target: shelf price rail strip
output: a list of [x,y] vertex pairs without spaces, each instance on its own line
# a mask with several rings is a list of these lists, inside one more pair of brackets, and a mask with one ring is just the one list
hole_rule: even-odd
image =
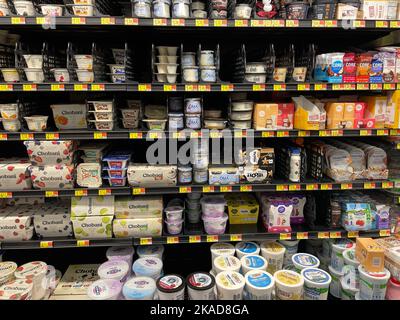
[[51,240],[53,239],[34,240],[19,242],[6,242],[0,243],[0,248],[4,250],[41,249],[64,248],[78,248],[139,245],[163,244],[202,243],[225,242],[251,241],[274,240],[294,240],[317,239],[355,238],[360,237],[385,237],[390,236],[390,230],[353,231],[336,230],[334,231],[331,230],[327,231],[309,231],[285,233],[260,233],[211,235],[182,235],[155,237],[131,238],[119,238],[92,240],[63,239]]

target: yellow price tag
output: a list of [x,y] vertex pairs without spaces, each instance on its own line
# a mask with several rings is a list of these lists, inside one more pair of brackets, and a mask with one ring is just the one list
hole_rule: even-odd
[[291,240],[291,234],[289,233],[280,233],[279,238],[281,240]]
[[394,185],[393,182],[389,181],[386,181],[382,182],[382,188],[384,189],[393,188]]
[[232,84],[224,84],[222,85],[221,86],[221,91],[223,92],[234,91],[234,85]]
[[35,84],[23,84],[23,91],[37,91],[37,85]]
[[352,183],[342,183],[341,185],[341,189],[343,190],[347,190],[352,189]]
[[400,134],[399,133],[400,131],[395,129],[391,129],[390,131],[390,135],[392,136],[396,136]]
[[343,130],[332,130],[331,133],[332,136],[335,137],[339,136],[343,136]]
[[237,27],[247,27],[248,25],[248,20],[235,20],[234,24],[236,28]]
[[285,25],[285,24],[284,20],[268,20],[272,22],[272,27],[284,27]]
[[222,136],[222,132],[218,131],[214,131],[214,130],[210,132],[210,138],[221,138]]
[[267,20],[251,20],[250,23],[251,26],[254,27],[266,27],[267,25]]
[[11,84],[1,84],[0,87],[0,91],[13,91],[13,85]]
[[185,85],[185,91],[190,92],[194,91],[198,91],[198,85]]
[[129,135],[130,139],[142,139],[143,137],[143,133],[139,132],[131,132]]
[[34,135],[30,133],[21,133],[20,136],[20,140],[23,141],[27,141],[34,140]]
[[26,22],[25,17],[11,17],[11,24],[25,24]]
[[364,185],[364,189],[374,189],[376,186],[374,182],[365,182]]
[[92,84],[91,87],[91,91],[105,91],[105,85],[103,84]]
[[202,135],[200,131],[194,131],[190,133],[190,137],[191,139],[195,139],[201,137]]
[[390,28],[400,28],[400,21],[390,21]]
[[106,196],[111,195],[112,191],[111,193],[111,189],[99,189],[98,191],[98,195],[101,196]]
[[167,237],[167,244],[178,244],[179,242],[179,237]]
[[386,83],[383,85],[383,89],[386,90],[395,90],[396,88],[396,84],[392,83]]
[[347,233],[348,238],[355,238],[359,237],[359,232],[357,231],[348,231],[348,235]]
[[287,131],[278,131],[277,133],[277,137],[289,137],[289,132]]
[[377,135],[380,136],[384,136],[388,135],[388,130],[380,129],[382,130],[377,130]]
[[215,187],[213,186],[203,186],[202,190],[204,194],[205,193],[211,193],[215,192]]
[[361,130],[360,131],[360,136],[370,136],[372,133],[372,131],[370,130],[363,129]]
[[101,17],[101,25],[115,25],[115,18],[113,17]]
[[204,27],[209,26],[209,20],[207,19],[196,19],[195,22],[195,26],[198,27]]
[[174,26],[185,26],[185,20],[183,19],[172,19],[171,21],[171,25]]
[[85,189],[81,189],[83,190],[75,190],[74,195],[75,193],[75,197],[86,197],[88,195],[88,191]]
[[152,90],[152,88],[151,84],[139,84],[138,87],[138,91],[141,91],[148,92]]
[[57,133],[46,133],[46,140],[59,140],[59,134]]
[[286,89],[286,85],[284,84],[274,84],[273,87],[273,91],[285,91]]
[[318,239],[325,239],[329,238],[329,232],[318,232]]
[[332,190],[332,184],[321,184],[321,185],[320,189],[323,190]]
[[233,234],[231,235],[230,236],[230,241],[236,242],[238,241],[242,241],[242,237],[243,238],[241,234]]
[[365,28],[365,21],[363,20],[356,20],[354,21],[353,22],[353,27],[358,28]]
[[13,196],[12,192],[0,192],[0,199],[11,199]]
[[77,240],[77,247],[86,247],[90,246],[90,241],[88,240]]
[[369,85],[366,83],[361,83],[357,84],[357,90],[369,90]]
[[162,138],[162,132],[149,132],[148,137],[151,139],[158,139]]
[[220,192],[232,192],[232,186],[221,186],[220,188]]
[[133,188],[132,190],[132,194],[135,195],[141,195],[145,194],[145,188]]
[[337,20],[325,20],[325,27],[329,28],[330,27],[337,27]]
[[74,91],[88,91],[88,85],[86,84],[74,84]]
[[45,197],[48,198],[58,197],[59,195],[58,191],[45,191]]
[[107,132],[94,132],[93,134],[93,138],[96,140],[107,139],[108,137]]
[[201,236],[197,236],[199,235],[195,236],[189,236],[189,243],[200,243],[201,241]]
[[52,84],[51,87],[51,91],[63,91],[65,90],[65,86],[62,84]]
[[379,232],[379,236],[382,237],[386,237],[391,235],[391,234],[390,230],[380,230]]
[[370,90],[382,90],[382,84],[375,83],[371,83],[370,86]]
[[41,241],[40,244],[40,248],[46,249],[47,248],[53,248],[53,241]]
[[86,24],[86,18],[82,17],[72,17],[71,20],[71,24],[75,25],[79,24],[77,25],[82,24]]
[[215,19],[214,22],[214,27],[227,27],[228,22],[226,21],[228,20],[222,19]]
[[323,91],[327,90],[327,84],[321,83],[317,84],[314,85],[314,90],[317,91]]
[[325,27],[325,21],[323,20],[312,20],[312,27],[314,28]]
[[318,184],[307,184],[306,186],[306,190],[309,191],[318,190]]
[[292,184],[290,185],[289,186],[289,191],[300,191],[301,189],[301,185],[297,184]]
[[267,138],[274,137],[275,136],[275,132],[273,131],[264,131],[262,132],[262,136],[263,138]]
[[244,185],[240,186],[240,192],[252,192],[252,186],[250,185]]
[[388,28],[389,24],[388,25],[388,21],[383,21],[379,20],[381,21],[376,21],[375,23],[375,27],[378,28]]
[[151,245],[152,243],[152,238],[140,238],[140,245]]
[[277,185],[276,187],[276,191],[287,191],[288,189],[288,185]]
[[286,20],[286,27],[299,27],[299,20]]
[[205,92],[211,91],[211,86],[209,85],[198,85],[198,91]]
[[266,90],[265,84],[253,84],[252,89],[254,91],[265,91],[265,88]]
[[322,137],[330,136],[330,131],[324,130],[320,130],[319,132],[319,136]]
[[169,85],[164,85],[163,88],[164,91],[167,92],[176,91],[176,85],[175,85],[167,84]]
[[309,238],[308,233],[309,232],[299,232],[296,234],[296,238],[299,240],[309,239],[307,238]]
[[0,136],[0,141],[7,141],[8,139],[8,135],[6,134],[1,133]]
[[339,231],[333,231],[335,232],[330,232],[329,235],[330,238],[334,239],[341,238],[341,232]]
[[298,133],[298,136],[301,137],[306,137],[310,136],[310,131],[304,131],[300,130]]
[[182,130],[182,132],[173,132],[173,139],[176,139],[185,138],[185,134]]
[[167,26],[167,19],[163,19],[157,18],[155,19],[153,19],[153,25],[156,26]]
[[219,240],[219,239],[218,235],[207,235],[206,241],[209,242],[218,242]]
[[192,191],[191,187],[180,187],[179,189],[179,193],[186,193],[184,194],[188,193],[191,193]]
[[36,17],[36,24],[41,25],[46,24],[46,17]]
[[310,89],[310,84],[298,84],[297,86],[297,90],[300,91],[309,91]]
[[131,26],[135,26],[139,25],[139,19],[137,18],[125,18],[124,20],[124,24],[127,25]]

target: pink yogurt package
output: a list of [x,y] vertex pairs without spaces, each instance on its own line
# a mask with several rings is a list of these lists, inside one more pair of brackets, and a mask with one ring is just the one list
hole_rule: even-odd
[[271,200],[268,205],[265,212],[263,212],[263,221],[264,225],[268,230],[268,232],[275,233],[287,233],[293,231],[290,224],[292,211],[293,211],[293,205],[292,201],[283,199],[281,200]]

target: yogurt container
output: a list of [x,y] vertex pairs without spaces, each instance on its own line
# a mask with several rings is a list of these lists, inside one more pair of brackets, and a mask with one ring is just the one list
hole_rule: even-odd
[[332,279],[329,289],[330,294],[335,297],[337,298],[341,298],[341,282],[340,282],[342,275],[343,277],[343,272],[339,272],[335,270],[332,266],[329,266],[328,268]]
[[3,285],[15,279],[15,278],[14,274],[18,266],[15,262],[4,261],[6,262],[0,262],[0,285]]
[[203,215],[202,218],[204,225],[205,232],[208,234],[215,235],[223,234],[225,231],[227,223],[228,217],[227,213],[226,215],[225,213],[222,217],[212,217]]
[[89,287],[87,293],[88,297],[92,300],[116,300],[120,297],[123,285],[120,281],[112,279],[101,279],[92,283]]
[[279,270],[274,273],[275,287],[275,295],[277,300],[303,300],[303,291],[304,279],[301,275],[294,271],[288,270]]
[[228,271],[232,271],[239,272],[241,268],[241,263],[239,259],[233,256],[219,256],[214,259],[213,264],[213,270],[216,275],[220,273],[221,272]]
[[299,240],[281,240],[278,242],[284,246],[286,250],[284,256],[284,260],[283,262],[284,266],[292,264],[292,260],[291,259],[293,255],[297,253],[298,249]]
[[390,277],[390,273],[385,267],[384,272],[376,273],[369,273],[361,264],[358,268],[360,274],[360,298],[363,300],[384,300],[386,294],[387,284]]
[[191,274],[186,278],[186,282],[188,290],[188,294],[189,300],[215,300],[215,280],[214,276],[209,273],[203,272],[196,272]]
[[245,256],[248,255],[259,255],[260,251],[260,247],[257,243],[253,242],[240,242],[235,245],[236,252],[236,256],[240,259]]
[[177,221],[182,220],[184,208],[179,206],[170,206],[164,209],[164,210],[166,218],[169,221]]
[[211,252],[211,256],[212,262],[214,261],[216,257],[221,256],[234,256],[235,252],[235,248],[232,244],[228,243],[213,243],[210,248]]
[[342,256],[343,254],[344,264],[346,265],[350,265],[355,267],[357,269],[360,264],[360,262],[356,259],[355,254],[355,249],[353,248],[351,249],[347,249],[343,251]]
[[221,217],[223,216],[225,211],[226,201],[224,198],[220,197],[216,197],[206,196],[208,197],[203,197],[200,201],[202,208],[203,215],[209,217]]
[[3,292],[0,296],[0,300],[31,300],[32,292],[33,288],[33,284],[32,280],[28,279],[17,279],[0,286],[0,292]]
[[292,256],[292,261],[298,273],[299,272],[300,273],[303,269],[308,268],[318,268],[320,264],[320,262],[318,258],[312,255],[305,253],[298,253]]
[[[342,276],[340,280],[341,286],[341,299],[344,300],[355,300],[355,295],[360,292],[359,291],[359,282],[357,278],[356,280],[356,268],[353,266],[349,265],[345,265],[342,270],[344,275]],[[358,274],[358,269],[357,272]]]
[[128,246],[130,247],[110,247],[106,252],[106,256],[108,260],[122,260],[127,262],[130,267],[132,265],[133,257],[135,250],[133,246]]
[[266,271],[267,269],[267,262],[262,256],[256,255],[245,255],[247,256],[243,256],[240,260],[241,264],[241,274],[246,275],[249,271],[254,270],[261,270]]
[[331,276],[323,270],[316,268],[306,268],[301,271],[301,275],[303,276],[304,280],[304,300],[327,300],[329,291],[329,287],[332,280]]
[[158,258],[154,257],[147,257],[143,258],[140,258],[136,260],[133,264],[132,269],[136,276],[139,277],[141,276],[150,277],[156,280],[158,278],[161,276],[163,266],[163,262]]
[[341,239],[332,244],[331,259],[331,266],[337,271],[341,271],[344,265],[344,261],[343,254],[344,250],[353,248],[355,245],[355,243],[347,239]]
[[172,274],[173,275],[167,275],[162,277],[158,279],[156,283],[159,300],[184,300],[185,286],[185,280],[181,276]]
[[100,279],[108,279],[117,280],[121,282],[125,282],[130,273],[130,266],[127,261],[114,259],[115,260],[110,260],[104,263],[99,267],[98,272]]
[[154,279],[149,277],[141,276],[133,277],[126,282],[123,287],[122,291],[124,296],[126,300],[153,300],[156,290],[156,283]]
[[46,281],[46,275],[48,266],[45,262],[35,261],[36,262],[31,262],[23,265],[17,268],[14,274],[17,279],[29,280],[33,281],[32,300],[40,300],[45,296],[47,288]]
[[137,249],[137,253],[140,258],[149,257],[155,257],[161,259],[163,258],[164,248],[164,246],[162,245],[152,245],[148,246],[138,246]]
[[171,235],[176,235],[181,233],[182,232],[183,224],[184,220],[182,219],[180,220],[173,220],[171,221],[165,220],[165,225],[166,223],[168,233]]
[[275,282],[274,277],[266,271],[260,270],[252,270],[247,272],[245,276],[245,289],[247,296],[247,300],[272,300],[272,292],[274,288]]
[[275,242],[267,241],[265,241],[260,244],[261,251],[261,255],[266,259],[268,265],[267,267],[267,271],[272,274],[281,269],[282,269],[284,256],[286,250],[284,246],[282,244]]
[[216,284],[217,290],[218,300],[243,300],[243,292],[245,284],[246,284],[245,279],[241,274],[235,271],[224,271],[217,274],[216,279]]

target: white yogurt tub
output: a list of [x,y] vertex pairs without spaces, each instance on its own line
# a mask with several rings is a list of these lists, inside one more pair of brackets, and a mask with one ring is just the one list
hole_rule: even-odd
[[355,267],[357,269],[360,264],[360,262],[356,259],[355,254],[355,249],[353,248],[351,249],[347,249],[343,251],[342,256],[343,254],[344,264],[346,265],[350,265]]
[[120,281],[111,279],[101,279],[92,283],[89,287],[87,293],[88,297],[92,300],[118,300],[121,294],[122,289],[123,285]]
[[275,282],[274,277],[266,271],[260,270],[252,270],[247,272],[245,276],[245,290],[247,294],[247,300],[272,300],[272,293],[274,288]]
[[275,285],[275,295],[277,300],[303,300],[303,291],[304,279],[301,275],[294,271],[288,270],[279,270],[274,273]]
[[212,262],[214,261],[216,257],[221,256],[234,256],[235,252],[236,251],[234,246],[232,244],[228,243],[215,243],[211,245],[210,249]]
[[173,274],[171,275],[166,275],[158,279],[156,283],[157,287],[157,293],[160,300],[184,300],[185,294],[185,283],[182,277],[178,275]]
[[77,69],[76,72],[78,79],[79,82],[86,82],[90,83],[94,81],[94,72],[89,70],[85,70]]
[[18,279],[29,280],[33,281],[32,300],[40,300],[45,296],[47,288],[46,281],[46,275],[48,266],[45,262],[35,261],[36,262],[31,262],[23,265],[17,268],[15,272],[15,277]]
[[209,273],[203,272],[196,272],[191,274],[186,278],[186,282],[188,290],[188,294],[189,300],[215,300],[215,280],[214,276]]
[[241,272],[244,276],[245,275],[250,271],[255,270],[261,270],[266,271],[267,269],[267,262],[262,256],[256,255],[245,255],[247,256],[243,256],[240,260],[241,264]]
[[2,68],[1,71],[5,82],[10,83],[20,82],[20,77],[18,72],[17,69],[13,68]]
[[135,274],[137,277],[141,276],[150,277],[156,280],[158,278],[161,276],[163,267],[163,263],[159,258],[153,257],[147,257],[143,258],[140,258],[136,260],[133,264],[132,269]]
[[78,67],[78,69],[87,70],[92,70],[93,68],[93,56],[91,55],[76,55],[74,56]]
[[343,277],[340,279],[341,287],[341,299],[344,300],[356,300],[355,297],[357,293],[359,293],[360,290],[357,288],[351,285],[349,280],[345,277]]
[[299,240],[280,240],[279,243],[281,243],[286,249],[284,256],[284,263],[283,261],[284,266],[287,265],[292,264],[292,260],[291,259],[293,255],[297,253],[298,249]]
[[142,276],[137,277],[133,277],[126,282],[123,287],[122,291],[124,296],[126,300],[153,300],[156,290],[156,283],[153,278]]
[[329,287],[332,280],[331,276],[323,270],[316,268],[306,268],[301,271],[301,275],[304,277],[304,300],[327,300],[329,291]]
[[308,268],[318,268],[320,264],[320,262],[318,258],[310,254],[304,253],[298,253],[292,256],[292,260],[293,264],[298,272],[300,273],[303,269]]
[[331,259],[331,267],[338,271],[341,271],[344,265],[343,253],[345,249],[350,249],[354,247],[355,247],[355,243],[347,239],[341,239],[332,244]]
[[25,68],[24,70],[28,81],[30,82],[41,83],[44,81],[44,74],[43,69],[37,68]]
[[232,271],[239,272],[241,267],[241,263],[239,259],[233,256],[219,256],[214,259],[213,264],[213,270],[215,274],[219,274],[221,272],[228,271]]
[[169,206],[164,209],[164,210],[166,218],[169,221],[177,221],[182,220],[184,208],[180,206]]
[[19,120],[9,119],[1,119],[5,131],[16,132],[20,130],[21,128],[21,124]]
[[128,246],[130,247],[110,247],[106,252],[106,256],[108,260],[122,260],[127,262],[130,267],[132,264],[133,256],[135,252],[135,250],[133,246]]
[[6,283],[15,279],[15,278],[14,274],[18,266],[17,265],[15,262],[7,261],[3,262],[0,262],[0,285],[4,285]]
[[0,296],[0,300],[31,300],[32,296],[33,284],[32,280],[28,279],[17,279],[0,286],[0,292],[3,292]]
[[125,282],[130,273],[130,266],[127,261],[122,260],[118,260],[114,259],[116,260],[110,260],[104,263],[99,267],[98,272],[100,279],[110,279],[117,280],[121,282]]
[[341,286],[341,282],[340,282],[342,275],[343,277],[343,272],[339,272],[335,270],[332,266],[330,266],[328,267],[332,280],[330,286],[329,291],[331,295],[337,298],[341,298],[341,290],[342,292]]
[[260,251],[260,247],[257,243],[253,242],[240,242],[235,245],[236,252],[236,256],[240,259],[245,256],[248,255],[259,255]]
[[205,216],[216,217],[221,217],[223,216],[225,211],[226,201],[224,198],[218,197],[206,196],[208,197],[203,197],[200,201],[200,202],[202,206],[202,211]]
[[284,246],[279,243],[275,242],[267,241],[263,241],[260,246],[261,250],[261,254],[266,260],[268,264],[267,269],[268,272],[272,274],[281,269],[282,269],[284,256],[286,250]]
[[387,285],[388,281],[390,277],[390,273],[385,267],[384,272],[376,273],[369,273],[361,264],[358,268],[360,274],[360,298],[363,300],[385,300]]
[[32,116],[30,117],[24,117],[25,120],[28,126],[28,129],[31,131],[38,132],[42,132],[46,130],[47,126],[48,116]]
[[21,0],[17,1],[14,1],[14,5],[17,15],[22,16],[35,16],[36,14],[36,12],[32,1],[26,1]]
[[244,287],[246,283],[245,278],[239,273],[235,271],[225,271],[220,273],[216,277],[216,284],[217,290],[218,300],[243,300],[243,293]]
[[23,55],[24,58],[28,68],[34,68],[41,69],[43,66],[43,56],[41,55]]
[[164,248],[164,246],[162,245],[152,245],[148,246],[138,246],[137,249],[137,253],[140,258],[149,257],[155,257],[161,259],[163,258]]
[[41,6],[40,4],[42,14],[45,16],[63,16],[64,5],[50,4],[42,4]]
[[50,70],[54,73],[54,75],[55,81],[58,82],[65,83],[63,82],[68,82],[70,81],[70,77],[68,69],[58,68]]

